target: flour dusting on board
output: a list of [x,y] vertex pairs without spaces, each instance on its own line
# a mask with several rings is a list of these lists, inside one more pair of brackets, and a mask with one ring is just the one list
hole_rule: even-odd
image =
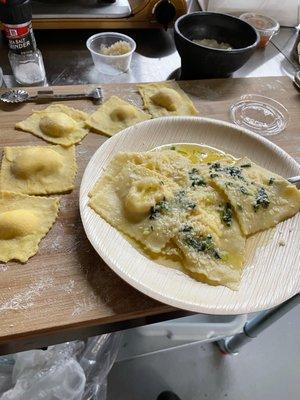
[[75,300],[75,306],[72,313],[72,316],[78,316],[84,313],[95,310],[96,307],[101,305],[101,302],[99,298],[93,293],[92,293],[87,297],[82,296],[82,298],[78,299]]
[[7,271],[8,267],[7,264],[0,264],[0,272],[4,272]]
[[41,296],[42,292],[52,286],[54,281],[51,277],[43,277],[36,282],[32,284],[25,290],[15,295],[9,300],[4,303],[0,304],[0,313],[10,310],[24,310],[29,308],[33,306],[35,298]]
[[59,289],[60,290],[65,292],[70,293],[72,292],[75,286],[75,281],[72,279],[70,280],[66,283],[61,285]]

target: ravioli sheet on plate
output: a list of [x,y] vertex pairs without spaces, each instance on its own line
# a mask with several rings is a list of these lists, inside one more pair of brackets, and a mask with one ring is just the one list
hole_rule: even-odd
[[297,213],[300,208],[300,192],[283,178],[260,167],[245,158],[238,160],[217,150],[213,153],[210,147],[206,153],[189,149],[179,145],[175,148],[141,153],[118,153],[112,160],[90,193],[89,206],[110,224],[120,231],[147,256],[156,260],[159,255],[164,260],[163,264],[170,266],[169,260],[178,262],[181,270],[197,280],[213,285],[223,285],[233,289],[238,289],[245,261],[245,248],[247,236],[262,229],[266,229]]

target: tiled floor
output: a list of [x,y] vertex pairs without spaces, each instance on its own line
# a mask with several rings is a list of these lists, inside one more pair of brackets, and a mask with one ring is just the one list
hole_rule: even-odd
[[298,306],[265,331],[257,338],[243,348],[237,356],[223,356],[213,344],[197,344],[132,360],[116,363],[109,377],[109,395],[108,400],[155,400],[158,394],[164,390],[171,390],[175,392],[184,400],[300,400],[300,345],[299,341],[300,323],[300,306]]

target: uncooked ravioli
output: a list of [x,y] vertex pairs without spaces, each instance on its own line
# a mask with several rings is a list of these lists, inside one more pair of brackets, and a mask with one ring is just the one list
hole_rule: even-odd
[[102,105],[92,114],[90,116],[87,121],[87,125],[91,128],[100,133],[103,133],[110,136],[130,126],[142,121],[147,120],[152,117],[130,103],[123,100],[115,96],[113,96]]
[[74,189],[74,181],[77,168],[75,158],[75,146],[65,147],[58,145],[52,146],[27,146],[5,147],[1,166],[0,181],[1,189],[14,192],[35,195],[64,193]]
[[145,109],[147,109],[153,117],[158,117],[172,115],[197,115],[198,112],[190,99],[175,81],[167,81],[162,83],[150,83],[137,85],[143,100]]
[[33,134],[51,143],[58,144],[65,146],[70,146],[79,142],[86,136],[89,130],[88,129],[85,122],[88,117],[88,114],[67,106],[59,104],[53,104],[40,111],[36,111],[26,119],[16,124],[16,128]]
[[56,220],[58,212],[59,202],[59,198],[50,198],[31,196],[7,192],[0,192],[0,261],[5,262],[12,260],[17,260],[25,262],[38,251],[38,246],[41,240],[48,232]]

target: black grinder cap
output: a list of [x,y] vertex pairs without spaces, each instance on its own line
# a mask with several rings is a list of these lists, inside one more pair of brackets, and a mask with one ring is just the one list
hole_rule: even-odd
[[31,0],[0,0],[0,21],[5,24],[17,25],[25,23],[31,21],[32,17]]

